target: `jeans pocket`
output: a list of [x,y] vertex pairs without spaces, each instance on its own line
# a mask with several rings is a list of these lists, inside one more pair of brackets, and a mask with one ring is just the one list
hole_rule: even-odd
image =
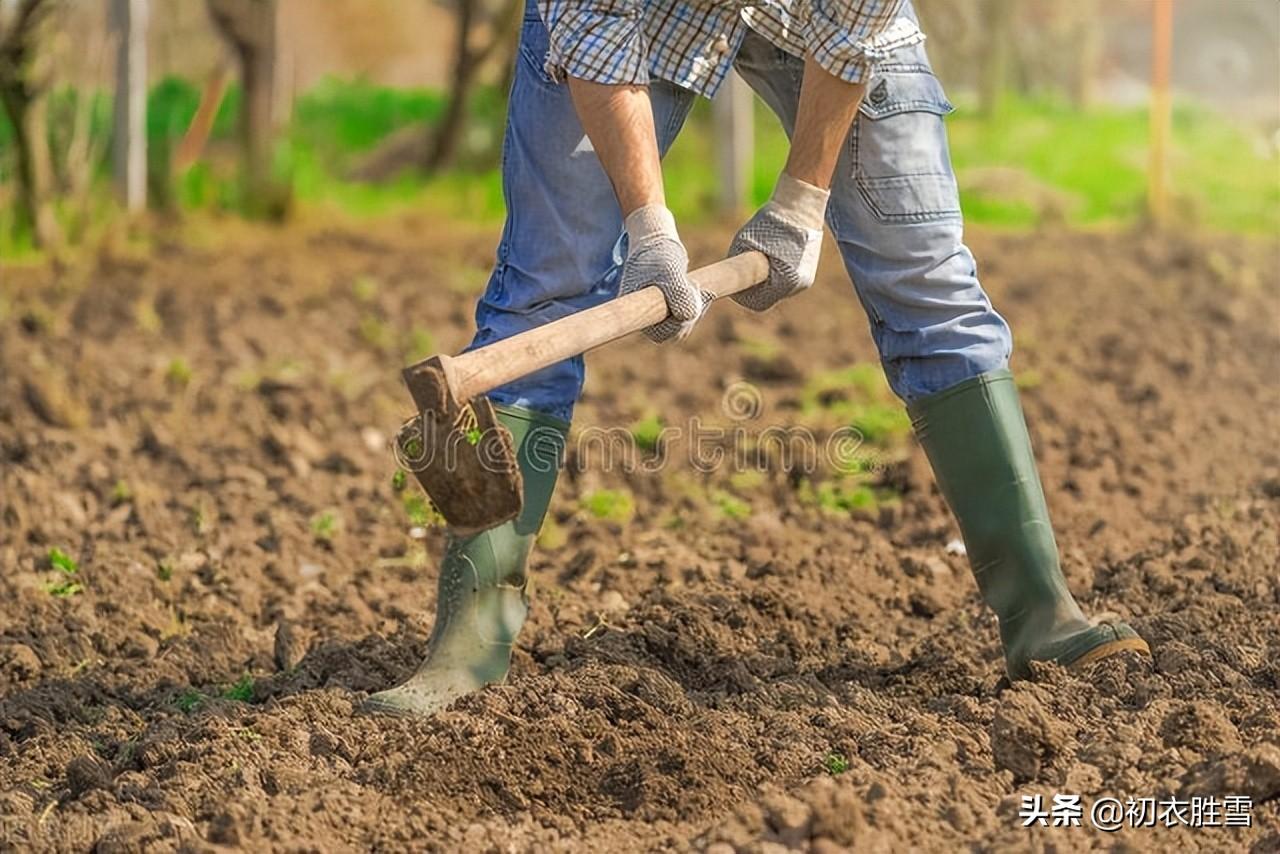
[[546,70],[546,63],[549,47],[549,36],[544,23],[535,11],[531,17],[528,13],[523,21],[519,41],[519,62],[524,66],[524,70],[534,75],[534,79],[547,86],[557,85]]
[[954,109],[932,72],[916,69],[884,71],[875,78],[861,104],[859,117],[851,138],[855,180],[860,194],[875,216],[883,221],[922,222],[960,217],[960,208],[956,182],[950,160],[943,117]]

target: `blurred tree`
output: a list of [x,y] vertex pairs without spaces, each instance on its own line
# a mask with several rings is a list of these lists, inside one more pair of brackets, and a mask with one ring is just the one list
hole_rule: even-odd
[[992,117],[1000,112],[1010,77],[1010,58],[1013,47],[1013,23],[1016,10],[1014,0],[983,0],[981,16],[987,39],[986,49],[983,53],[979,89],[979,109],[983,116]]
[[237,58],[243,95],[239,119],[244,175],[245,207],[249,214],[282,216],[287,206],[286,190],[275,182],[272,169],[273,153],[277,120],[273,88],[277,50],[277,0],[206,0],[207,7],[214,22],[232,47]]
[[[449,89],[449,100],[444,114],[433,131],[424,166],[430,172],[436,172],[448,167],[456,156],[461,136],[466,124],[468,101],[481,69],[502,47],[512,51],[516,46],[515,35],[523,6],[522,0],[502,0],[498,9],[485,0],[457,0],[458,22]],[[481,34],[487,32],[487,40],[481,40]]]
[[0,21],[0,99],[14,131],[17,163],[17,215],[14,228],[20,233],[29,232],[36,246],[52,249],[61,243],[62,235],[52,207],[53,171],[47,132],[46,98],[52,78],[52,61],[40,48],[51,33],[54,14],[65,5],[65,0],[20,0],[0,6],[4,14]]

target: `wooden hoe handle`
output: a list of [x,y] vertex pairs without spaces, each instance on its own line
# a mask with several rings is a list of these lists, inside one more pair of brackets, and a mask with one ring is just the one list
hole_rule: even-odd
[[[665,298],[659,288],[651,286],[449,359],[450,382],[455,399],[464,402],[541,369],[586,352],[664,320],[668,314]],[[696,286],[716,298],[731,295],[761,283],[769,276],[767,256],[752,250],[690,272],[690,278]]]

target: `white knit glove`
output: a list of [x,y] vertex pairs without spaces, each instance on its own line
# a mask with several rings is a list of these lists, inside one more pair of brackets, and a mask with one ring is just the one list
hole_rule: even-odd
[[824,218],[830,192],[795,178],[784,172],[779,177],[771,198],[739,231],[728,250],[730,256],[753,250],[761,251],[769,260],[770,273],[767,281],[734,295],[733,300],[754,311],[765,311],[781,300],[809,287],[814,283],[821,248]]
[[619,294],[624,295],[651,285],[658,286],[666,299],[669,315],[666,319],[646,329],[645,334],[656,342],[682,339],[689,333],[709,302],[688,277],[688,256],[677,232],[673,214],[662,204],[652,204],[634,210],[624,221],[628,239],[628,254],[622,270]]

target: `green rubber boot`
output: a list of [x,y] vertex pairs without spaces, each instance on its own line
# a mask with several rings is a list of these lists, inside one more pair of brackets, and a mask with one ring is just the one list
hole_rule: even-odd
[[440,571],[436,619],[425,660],[415,673],[401,685],[369,696],[362,705],[366,711],[426,717],[443,709],[456,699],[506,677],[513,645],[527,615],[525,564],[553,493],[568,431],[568,423],[518,407],[496,406],[499,421],[512,433],[522,477],[524,493],[522,513],[514,520],[463,539],[450,536]]
[[1000,370],[975,377],[912,404],[908,409],[916,434],[925,450],[942,493],[957,518],[980,593],[998,617],[1008,676],[1013,680],[1030,677],[1029,661],[1038,660],[1078,666],[1130,649],[1150,654],[1146,643],[1127,624],[1117,621],[1089,622],[1067,588],[1015,383],[1009,370]]

